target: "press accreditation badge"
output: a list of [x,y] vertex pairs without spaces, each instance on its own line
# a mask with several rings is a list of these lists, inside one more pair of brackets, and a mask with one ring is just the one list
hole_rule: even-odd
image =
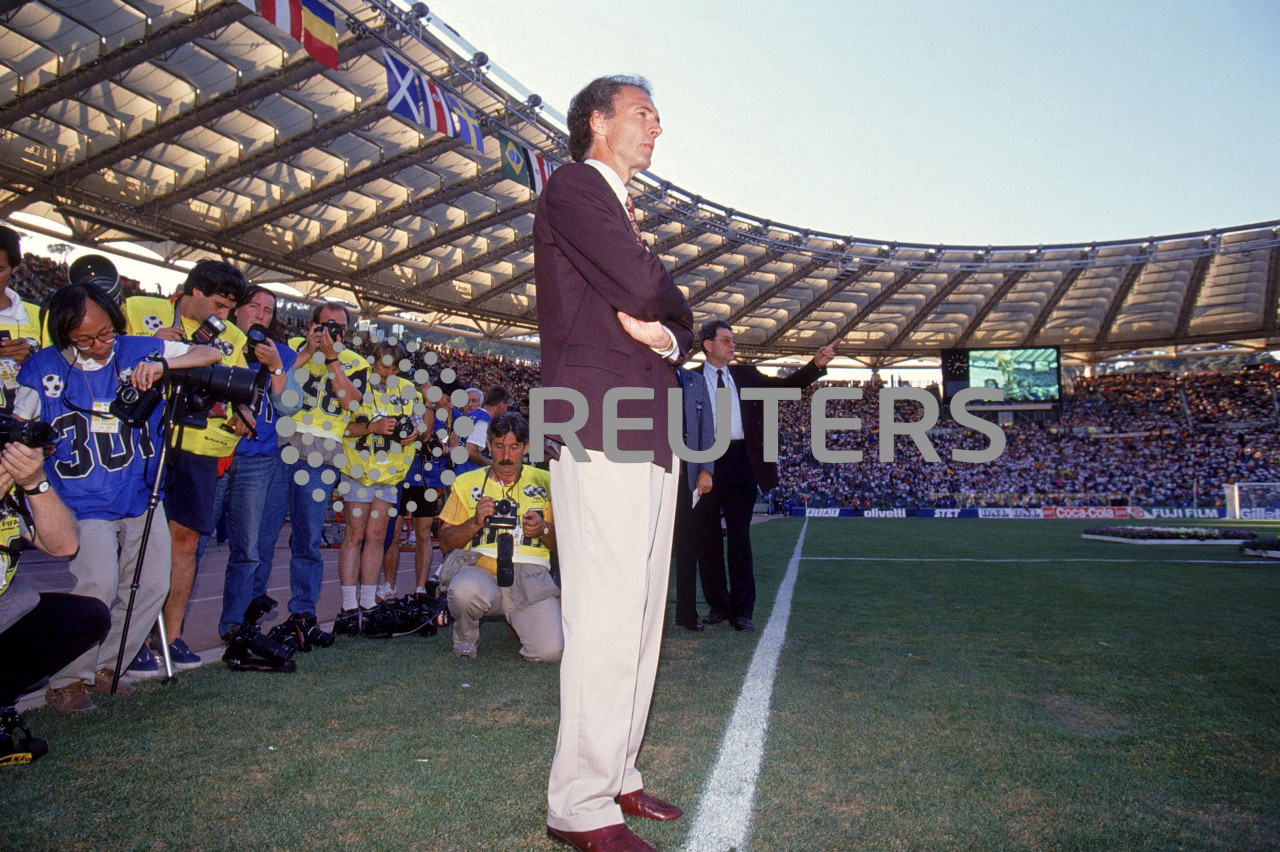
[[3,357],[0,361],[0,382],[6,390],[14,390],[18,387],[17,376],[19,369],[19,365],[12,359]]
[[91,432],[97,433],[118,434],[120,429],[120,420],[110,413],[110,402],[104,401],[93,401],[93,415],[91,419]]

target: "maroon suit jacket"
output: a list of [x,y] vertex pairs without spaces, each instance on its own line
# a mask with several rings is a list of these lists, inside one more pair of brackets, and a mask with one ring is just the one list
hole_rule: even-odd
[[[572,162],[555,170],[539,197],[533,229],[538,320],[541,343],[541,375],[543,386],[575,389],[587,398],[587,424],[576,432],[586,449],[603,450],[603,395],[613,387],[652,388],[654,401],[626,400],[617,407],[619,417],[651,419],[653,428],[618,432],[618,449],[652,451],[654,463],[670,470],[672,455],[667,437],[667,390],[678,386],[673,365],[625,332],[615,313],[619,310],[645,321],[659,321],[674,333],[682,362],[693,341],[691,308],[658,257],[638,244],[625,211],[603,176],[590,165]],[[572,414],[568,404],[551,400],[545,409],[548,422],[567,422]]]

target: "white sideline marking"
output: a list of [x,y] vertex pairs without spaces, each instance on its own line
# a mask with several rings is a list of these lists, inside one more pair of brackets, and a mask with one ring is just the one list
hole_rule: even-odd
[[841,556],[839,557],[800,557],[805,561],[858,561],[881,562],[968,562],[991,563],[1086,563],[1109,564],[1216,564],[1239,565],[1261,565],[1264,557],[1233,560],[1181,560],[1070,558],[964,558],[948,557],[944,558],[922,557],[867,557]]
[[721,745],[717,760],[700,801],[695,821],[684,844],[685,849],[706,852],[744,848],[749,835],[754,794],[763,753],[778,659],[786,636],[794,587],[807,527],[806,519],[776,597],[774,606],[758,644]]

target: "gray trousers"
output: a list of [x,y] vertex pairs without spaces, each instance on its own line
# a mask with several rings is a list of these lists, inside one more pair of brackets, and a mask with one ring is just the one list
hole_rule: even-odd
[[499,587],[495,575],[484,568],[473,565],[462,568],[449,582],[448,603],[450,612],[454,618],[453,643],[475,643],[479,638],[479,620],[485,616],[504,616],[521,640],[521,657],[534,662],[555,662],[560,661],[564,645],[560,603],[556,597],[544,598],[518,610],[512,605],[511,589]]
[[[78,519],[79,550],[68,566],[75,582],[71,593],[95,598],[108,605],[112,626],[103,642],[87,651],[51,678],[50,687],[61,688],[78,681],[92,682],[98,669],[115,667],[122,636],[125,612],[128,602],[145,519],[144,515],[120,520]],[[161,504],[155,511],[125,646],[124,669],[128,666],[155,623],[168,594],[171,568],[171,543],[165,512]]]

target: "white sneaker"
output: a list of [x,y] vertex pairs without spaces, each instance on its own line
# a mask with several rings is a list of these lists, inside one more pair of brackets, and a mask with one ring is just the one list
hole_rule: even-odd
[[385,582],[379,582],[375,592],[375,600],[380,603],[387,600],[392,599],[396,597],[396,591],[394,587]]
[[477,649],[478,643],[455,642],[453,645],[453,651],[454,655],[460,658],[477,658]]

